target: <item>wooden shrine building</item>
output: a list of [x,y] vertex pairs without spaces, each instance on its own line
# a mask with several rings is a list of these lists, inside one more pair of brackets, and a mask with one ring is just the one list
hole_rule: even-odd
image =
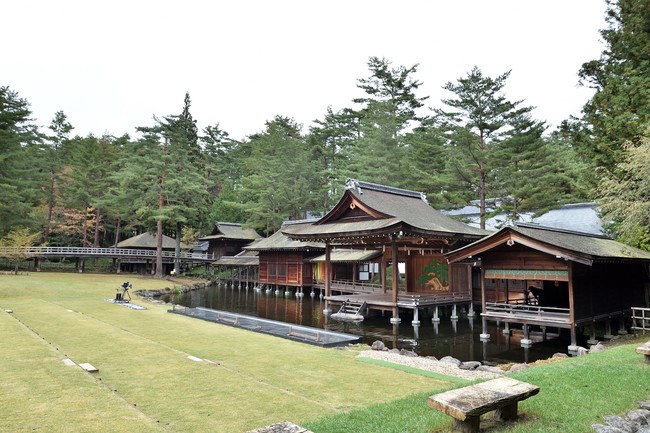
[[324,244],[317,242],[304,242],[290,239],[282,232],[289,227],[298,227],[311,224],[311,221],[285,221],[280,229],[268,238],[261,239],[245,247],[245,250],[257,252],[259,262],[258,283],[268,288],[291,287],[297,289],[300,293],[306,287],[311,287],[313,283],[313,274],[309,259],[322,254],[325,249]]
[[[326,304],[326,313],[331,312],[329,304],[343,304],[353,298],[362,301],[364,308],[391,311],[393,323],[399,323],[399,307],[414,310],[414,324],[417,320],[417,308],[447,303],[460,302],[471,303],[471,294],[468,289],[471,276],[471,267],[465,263],[449,266],[444,258],[444,254],[486,236],[488,232],[474,228],[445,216],[430,206],[422,193],[350,179],[346,184],[344,193],[337,204],[324,216],[313,223],[284,227],[282,231],[289,238],[296,241],[322,243],[325,247],[324,289]],[[352,284],[347,290],[334,286],[332,278],[334,268],[333,253],[355,248],[359,252],[371,252],[380,265],[379,276],[379,290],[371,293],[363,290],[361,284]],[[332,295],[335,289],[345,293],[341,296]],[[388,273],[391,268],[390,283]]]
[[198,239],[200,242],[209,242],[207,253],[212,255],[216,260],[223,256],[235,256],[243,251],[243,248],[261,237],[254,229],[243,228],[241,224],[225,222],[217,222],[210,235]]
[[530,326],[551,327],[570,330],[571,344],[569,351],[577,350],[576,328],[585,327],[591,330],[590,344],[595,344],[595,323],[604,322],[606,337],[611,336],[611,320],[619,320],[622,328],[622,316],[633,307],[649,306],[650,254],[617,242],[603,236],[558,230],[520,223],[515,226],[509,226],[481,240],[446,254],[449,264],[465,263],[474,267],[474,286],[481,292],[483,339],[489,339],[487,320],[504,322],[508,333],[510,324],[521,324],[524,332],[523,345],[532,344],[528,334]]

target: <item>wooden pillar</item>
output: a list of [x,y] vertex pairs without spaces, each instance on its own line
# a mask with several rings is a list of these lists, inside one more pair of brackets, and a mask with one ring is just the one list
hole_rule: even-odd
[[400,323],[399,314],[397,304],[398,295],[399,287],[399,278],[398,255],[398,248],[396,236],[394,235],[391,239],[392,265],[392,294],[393,314],[391,319],[391,323]]
[[327,299],[331,294],[331,246],[329,242],[326,242],[325,249],[325,308],[323,312],[326,316],[332,313],[329,307],[329,303]]
[[490,338],[487,327],[487,318],[485,317],[486,309],[486,297],[484,269],[482,262],[481,264],[480,274],[481,288],[481,302],[482,324],[482,332],[480,335],[480,339],[483,341],[488,341]]
[[568,351],[572,352],[577,350],[577,341],[575,319],[574,293],[572,277],[572,262],[569,261],[567,266],[568,276],[568,286],[569,306],[569,310],[570,317],[569,317],[571,328],[570,327],[571,340],[571,344]]
[[385,295],[387,291],[387,282],[386,284],[387,277],[386,272],[387,274],[387,261],[385,258],[385,250],[383,255],[382,253],[381,264],[380,262],[381,269],[379,270],[380,272],[380,278],[382,290]]
[[352,265],[353,269],[353,279],[352,277],[353,284],[353,288],[356,288],[357,276],[358,268],[358,264],[355,262],[354,261]]

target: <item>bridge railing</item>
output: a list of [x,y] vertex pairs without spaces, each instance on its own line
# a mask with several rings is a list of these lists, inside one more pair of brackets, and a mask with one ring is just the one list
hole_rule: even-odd
[[[93,256],[116,257],[145,257],[156,258],[156,250],[113,248],[73,247],[36,246],[26,247],[9,247],[0,247],[0,255],[8,256],[15,255],[44,256]],[[188,260],[213,260],[213,255],[211,254],[184,252],[180,252],[177,258]],[[174,251],[162,251],[162,258],[176,258],[177,256]]]

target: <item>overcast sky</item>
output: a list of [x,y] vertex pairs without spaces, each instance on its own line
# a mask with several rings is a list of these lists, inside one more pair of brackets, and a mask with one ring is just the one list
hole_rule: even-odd
[[315,119],[322,119],[329,105],[335,110],[353,106],[352,99],[361,96],[356,80],[370,76],[367,64],[370,55],[389,59],[394,67],[419,64],[416,78],[423,83],[418,96],[428,96],[427,107],[439,107],[441,98],[450,97],[440,87],[465,75],[475,65],[491,77],[512,69],[505,91],[508,98],[538,107],[533,115],[555,127],[570,115],[578,115],[592,92],[578,86],[577,72],[583,62],[597,58],[603,49],[598,30],[604,27],[605,0],[390,0],[208,0],[114,0],[110,1],[22,0],[2,2],[2,48],[0,60],[0,85],[10,87],[29,102],[37,125],[48,126],[57,110],[64,110],[77,135],[133,134],[136,126],[152,126],[154,117],[181,113],[186,90],[192,98],[191,112],[200,128],[217,123],[236,140],[264,130],[264,122],[278,115],[291,117],[306,127]]

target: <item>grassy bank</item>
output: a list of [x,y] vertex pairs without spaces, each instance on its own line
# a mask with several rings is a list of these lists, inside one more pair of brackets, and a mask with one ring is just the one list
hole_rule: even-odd
[[[316,347],[167,313],[166,306],[141,302],[148,310],[138,311],[108,302],[122,281],[129,279],[135,289],[152,289],[169,286],[173,283],[144,278],[108,275],[32,273],[28,276],[0,275],[0,309],[14,312],[0,314],[0,333],[3,337],[0,363],[3,373],[0,383],[0,431],[15,432],[37,431],[94,432],[240,432],[284,420],[303,424],[329,414],[337,414],[406,396],[415,392],[428,392],[450,387],[449,382],[354,361],[354,352]],[[89,362],[100,370],[90,375],[79,368],[63,365],[66,357],[78,363]]]

